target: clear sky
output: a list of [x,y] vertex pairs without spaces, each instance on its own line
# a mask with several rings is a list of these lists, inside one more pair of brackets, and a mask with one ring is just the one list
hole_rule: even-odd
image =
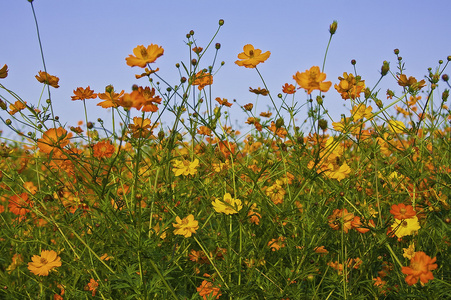
[[[331,43],[325,69],[327,79],[335,84],[343,72],[353,72],[350,59],[356,59],[358,72],[370,88],[377,82],[382,62],[388,60],[393,71],[397,62],[392,50],[398,48],[406,63],[406,74],[422,79],[429,67],[436,68],[439,60],[451,55],[451,1],[398,0],[356,1],[286,1],[186,0],[182,1],[116,0],[35,0],[33,3],[37,16],[48,73],[60,77],[60,88],[51,90],[55,113],[69,125],[76,125],[77,120],[85,120],[81,101],[70,101],[74,88],[89,86],[97,92],[103,92],[106,85],[113,84],[116,90],[130,92],[132,84],[146,85],[146,78],[136,80],[134,75],[140,73],[140,68],[127,66],[125,59],[137,45],[158,44],[166,50],[153,66],[160,68],[159,74],[172,84],[177,84],[179,79],[175,64],[181,61],[188,62],[189,54],[185,35],[192,29],[198,45],[205,47],[216,30],[219,18],[226,21],[215,40],[223,45],[217,59],[226,63],[215,77],[211,95],[237,101],[241,105],[255,101],[255,95],[248,92],[249,88],[263,87],[256,70],[239,67],[234,63],[245,44],[251,44],[264,51],[271,51],[271,57],[259,69],[274,96],[280,92],[284,83],[295,83],[292,77],[298,71],[302,72],[314,65],[321,66],[329,36],[329,24],[334,20],[338,20],[338,30]],[[30,3],[26,0],[1,0],[0,5],[0,18],[2,25],[0,52],[0,67],[7,63],[10,75],[1,82],[29,103],[37,104],[43,87],[34,77],[43,67]],[[349,106],[332,87],[326,95],[325,104],[337,122],[340,114],[346,112],[344,105]],[[95,121],[99,116],[107,120],[111,114],[96,106],[99,100],[87,100],[89,119]],[[396,80],[387,76],[382,82],[380,96],[384,100],[387,87],[396,88]],[[258,111],[265,111],[270,102],[269,97],[261,97]],[[242,111],[236,105],[229,111],[244,122]],[[300,90],[296,100],[303,104],[308,96]],[[207,58],[203,67],[207,67],[211,60]],[[6,126],[0,123],[0,130]],[[0,95],[7,96],[3,90]]]

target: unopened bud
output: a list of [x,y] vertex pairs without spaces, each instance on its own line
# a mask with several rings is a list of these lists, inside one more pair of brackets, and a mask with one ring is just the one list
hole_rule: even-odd
[[388,74],[390,67],[389,69],[389,64],[386,60],[385,62],[384,60],[383,65],[381,68],[381,75],[383,76],[387,75],[387,72]]
[[336,20],[335,19],[332,23],[331,25],[330,23],[329,31],[331,35],[335,34],[336,30],[337,30],[337,26],[338,24]]
[[192,30],[191,29],[189,33],[192,37],[194,35],[194,31]]
[[323,130],[323,131],[327,129],[328,124],[327,120],[323,119],[319,119],[321,120],[318,120],[318,124],[319,128]]
[[449,75],[445,74],[442,75],[442,80],[446,82],[448,82],[449,78]]
[[215,47],[218,51],[221,47],[221,44],[220,43],[216,43],[215,46]]
[[394,49],[394,54],[398,55],[399,53],[399,49]]
[[447,88],[442,94],[442,98],[443,102],[446,102],[449,96],[449,91]]
[[316,98],[317,103],[320,105],[324,104],[323,103],[323,98],[322,97],[318,95]]
[[378,107],[378,108],[382,109],[383,108],[383,104],[381,100],[376,100],[375,102]]
[[276,126],[276,128],[280,128],[284,125],[284,121],[283,118],[278,118],[280,119],[277,119],[275,124]]
[[87,124],[87,128],[90,129],[92,129],[94,127],[94,123],[92,122],[88,122]]
[[352,65],[355,65],[356,64],[356,60],[354,59],[352,59],[351,62]]
[[219,21],[219,26],[223,26],[224,25],[224,21],[225,20],[221,19]]
[[196,59],[192,59],[191,62],[191,63],[194,67],[197,63],[197,60]]

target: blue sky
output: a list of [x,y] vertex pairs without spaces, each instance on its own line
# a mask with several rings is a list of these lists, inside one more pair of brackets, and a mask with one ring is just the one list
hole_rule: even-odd
[[[389,61],[393,71],[397,62],[392,50],[398,47],[406,65],[406,74],[422,79],[430,66],[435,69],[439,60],[451,55],[451,41],[449,37],[451,1],[289,1],[248,1],[222,0],[159,1],[85,0],[70,1],[52,0],[35,0],[33,4],[37,15],[48,73],[60,77],[60,88],[51,90],[55,112],[65,124],[76,125],[77,120],[84,120],[82,102],[69,100],[76,88],[89,86],[97,92],[103,92],[106,85],[113,84],[116,90],[129,92],[133,84],[146,85],[146,79],[136,80],[134,76],[142,69],[126,66],[125,59],[137,45],[158,44],[166,50],[153,66],[160,68],[159,74],[169,82],[175,84],[179,81],[176,63],[181,61],[188,62],[189,54],[185,34],[194,29],[198,46],[206,46],[216,30],[219,18],[226,21],[215,40],[222,45],[217,59],[226,63],[215,77],[212,92],[213,97],[236,99],[240,105],[255,102],[255,95],[248,92],[249,88],[263,87],[256,70],[239,67],[233,63],[245,44],[251,44],[264,51],[271,51],[271,57],[258,67],[274,97],[285,82],[294,83],[292,76],[298,71],[302,72],[314,65],[321,66],[329,36],[329,24],[334,20],[338,20],[338,30],[331,43],[325,69],[327,79],[335,84],[343,72],[352,72],[351,59],[356,59],[358,72],[370,88],[377,82],[383,60]],[[43,86],[33,77],[43,69],[32,11],[27,0],[11,0],[0,3],[0,19],[3,25],[0,52],[0,67],[7,63],[10,75],[1,82],[29,103],[37,104]],[[326,94],[325,105],[337,121],[346,110],[342,105],[348,105],[333,88]],[[96,106],[98,100],[87,101],[89,119],[95,121],[99,116],[107,120],[111,114]],[[397,89],[395,80],[387,76],[382,82],[380,95],[383,101],[387,87]],[[267,96],[258,99],[258,111],[265,111],[270,102]],[[244,116],[236,104],[229,112],[244,122]],[[296,98],[302,105],[308,97],[300,90]],[[204,68],[211,62],[211,56],[206,58]],[[305,111],[299,116],[300,121],[305,118]],[[0,123],[0,130],[6,126]],[[7,96],[3,90],[0,95]]]

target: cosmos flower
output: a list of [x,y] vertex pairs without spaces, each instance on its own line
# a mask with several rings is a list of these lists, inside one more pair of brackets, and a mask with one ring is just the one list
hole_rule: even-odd
[[265,62],[269,57],[271,53],[268,51],[264,53],[259,49],[255,49],[253,45],[249,44],[248,44],[243,47],[243,52],[237,55],[240,60],[235,61],[235,63],[239,66],[243,66],[247,68],[254,68],[259,64]]
[[432,258],[427,255],[423,251],[418,251],[411,260],[409,267],[402,267],[401,272],[407,275],[405,279],[406,283],[410,286],[416,284],[419,279],[422,285],[426,283],[430,280],[435,279],[431,271],[437,269],[436,257]]
[[327,92],[330,88],[332,84],[330,81],[324,82],[326,78],[326,74],[321,72],[319,66],[313,66],[309,69],[302,73],[298,72],[292,77],[302,89],[303,87],[309,95],[314,90],[319,90],[322,92]]
[[57,88],[59,87],[58,82],[59,82],[59,78],[55,76],[49,75],[49,74],[45,72],[39,71],[37,76],[36,74],[35,78],[42,83],[47,84],[55,88]]
[[227,215],[234,214],[235,214],[242,209],[242,204],[241,200],[233,198],[230,194],[231,193],[226,193],[223,198],[223,201],[218,198],[216,198],[212,203],[214,210],[219,213],[223,213]]
[[158,57],[162,56],[164,52],[163,48],[155,44],[150,44],[147,48],[142,45],[138,45],[133,51],[134,56],[130,55],[126,59],[126,64],[132,67],[137,66],[143,68],[149,63],[155,62]]
[[33,254],[32,261],[28,263],[28,268],[33,274],[41,276],[48,276],[49,272],[55,268],[62,265],[60,258],[55,251],[51,250],[42,250],[40,256]]
[[196,231],[199,227],[198,225],[198,221],[195,220],[193,215],[191,214],[186,217],[182,219],[178,216],[176,218],[176,223],[173,223],[173,224],[174,229],[175,227],[174,234],[178,235],[182,235],[186,238],[191,236],[194,233],[196,233]]

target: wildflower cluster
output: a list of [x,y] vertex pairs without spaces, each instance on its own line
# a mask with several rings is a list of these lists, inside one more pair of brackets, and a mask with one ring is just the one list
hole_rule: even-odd
[[[213,63],[204,62],[204,56],[210,45],[198,45],[191,30],[186,36],[190,54],[197,58],[176,66],[181,74],[174,84],[160,77],[157,69],[150,66],[165,58],[163,46],[152,44],[131,49],[125,64],[145,70],[135,78],[145,83],[118,92],[111,84],[105,87],[75,87],[71,100],[88,110],[90,102],[111,111],[113,128],[106,128],[101,118],[94,122],[85,115],[85,120],[71,127],[54,114],[51,97],[44,103],[26,102],[7,88],[9,70],[7,64],[0,68],[1,105],[4,123],[20,138],[12,143],[5,140],[0,143],[0,205],[2,248],[1,297],[22,299],[35,294],[36,298],[73,299],[94,297],[105,299],[134,298],[183,299],[187,298],[218,299],[345,299],[358,295],[362,298],[444,298],[451,279],[447,262],[451,259],[449,186],[449,110],[446,105],[448,81],[438,81],[446,65],[429,74],[428,82],[404,74],[403,63],[396,71],[390,70],[388,62],[382,64],[381,77],[392,75],[395,85],[383,102],[373,86],[356,73],[343,72],[343,76],[326,81],[326,70],[314,64],[304,71],[285,75],[288,81],[277,91],[270,90],[263,80],[260,87],[249,87],[252,97],[268,99],[274,106],[262,112],[256,100],[249,103],[227,100],[215,90],[216,58],[221,47],[217,43]],[[247,43],[235,62],[236,70],[260,76],[270,64],[270,53]],[[347,113],[334,121],[325,109],[332,100],[347,104]],[[59,88],[59,77],[38,70],[37,83]],[[240,109],[248,116],[238,129],[230,120],[233,109]],[[441,86],[445,86],[439,106],[431,99]],[[299,104],[309,109],[306,118],[301,120]],[[336,34],[337,25],[336,21],[328,28],[331,36]],[[169,126],[163,123],[167,113],[174,119]]]

